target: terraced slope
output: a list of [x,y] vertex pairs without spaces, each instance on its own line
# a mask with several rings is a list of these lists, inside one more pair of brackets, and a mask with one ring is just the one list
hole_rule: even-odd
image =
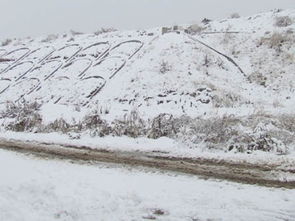
[[[160,29],[143,31],[115,32],[98,35],[64,35],[56,38],[15,40],[10,45],[0,48],[0,97],[1,103],[21,100],[60,104],[84,106],[98,103],[103,106],[107,106],[115,113],[135,109],[151,114],[157,107],[157,112],[170,112],[177,115],[185,114],[192,115],[199,115],[220,108],[251,108],[281,106],[288,108],[294,104],[294,72],[295,68],[294,55],[294,9],[284,11],[275,11],[251,17],[208,22],[200,25],[200,30],[192,35],[181,31],[168,33],[163,35]],[[278,25],[277,20],[287,17],[291,18],[290,23]]]

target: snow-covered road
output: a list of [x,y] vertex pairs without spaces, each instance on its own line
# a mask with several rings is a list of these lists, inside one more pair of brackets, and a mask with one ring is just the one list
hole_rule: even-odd
[[210,180],[205,180],[192,176],[170,173],[163,173],[153,170],[124,168],[108,164],[85,165],[77,164],[67,161],[37,159],[33,157],[6,151],[0,149],[0,220],[13,221],[26,220],[31,221],[38,220],[81,220],[85,221],[98,220],[147,220],[151,219],[162,220],[274,220],[295,220],[295,190],[277,189]]

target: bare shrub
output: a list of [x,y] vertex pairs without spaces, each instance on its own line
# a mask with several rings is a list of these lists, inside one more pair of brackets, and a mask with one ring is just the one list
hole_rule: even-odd
[[270,47],[272,48],[276,48],[281,47],[283,43],[288,41],[290,39],[287,36],[279,33],[275,33],[269,38],[269,42],[268,42]]
[[206,25],[210,23],[212,20],[207,18],[203,18],[201,22]]
[[152,120],[151,128],[150,129],[147,136],[150,138],[155,139],[165,136],[167,137],[171,137],[177,133],[177,131],[175,127],[175,123],[173,117],[173,115],[164,113],[157,116],[157,117]]
[[213,106],[217,108],[224,107],[233,107],[243,101],[243,98],[239,95],[232,93],[221,90],[218,90],[212,98],[212,102]]
[[281,52],[281,49],[284,44],[290,42],[288,43],[292,43],[294,41],[288,34],[284,34],[276,32],[275,32],[269,37],[262,37],[259,42],[259,45],[263,45],[265,44],[269,46],[270,48],[274,49],[278,52]]
[[[258,150],[266,152],[273,152],[279,154],[288,154],[288,147],[294,145],[294,132],[287,131],[283,128],[289,128],[292,123],[286,126],[281,122],[281,119],[273,116],[263,115],[251,115],[246,117],[240,118],[232,116],[227,116],[205,119],[190,119],[186,120],[182,127],[178,128],[176,136],[177,139],[191,147],[201,146],[205,146],[206,150],[211,148],[238,152],[245,152],[250,153]],[[290,122],[294,123],[294,119]]]
[[262,73],[258,72],[254,72],[248,76],[247,79],[248,79],[250,83],[255,83],[257,84],[265,87],[266,86],[267,78],[268,77],[265,77]]
[[99,115],[98,111],[94,111],[92,114],[85,116],[83,120],[82,125],[83,130],[90,130],[90,135],[94,137],[95,136],[99,136],[101,137],[106,136],[111,134],[113,130],[108,124],[105,120],[101,119],[100,115]]
[[7,39],[2,42],[2,46],[6,46],[10,44],[12,41],[11,39]]
[[294,34],[294,30],[291,28],[289,28],[286,32],[286,34]]
[[71,127],[72,126],[63,119],[61,118],[59,119],[57,119],[53,122],[46,126],[46,130],[51,132],[55,132],[60,131],[63,133],[66,133],[70,131]]
[[230,18],[235,19],[240,18],[240,15],[238,13],[234,13],[230,15]]
[[6,129],[16,131],[45,132],[54,132],[59,131],[69,135],[70,139],[79,139],[81,131],[87,131],[92,136],[104,136],[108,135],[121,136],[126,136],[134,138],[144,136],[149,138],[156,139],[164,136],[179,140],[192,148],[201,146],[207,149],[217,149],[225,151],[230,151],[250,153],[257,150],[267,152],[271,152],[279,154],[287,154],[289,147],[294,146],[295,142],[295,114],[286,114],[278,116],[274,116],[260,112],[244,117],[237,117],[230,115],[205,119],[199,118],[194,119],[188,116],[183,116],[176,118],[170,114],[162,113],[153,119],[146,121],[142,119],[137,111],[133,111],[125,115],[122,120],[115,120],[110,124],[101,118],[98,110],[86,115],[82,121],[78,123],[68,123],[63,119],[58,119],[46,126],[42,125],[42,119],[38,112],[40,105],[36,103],[29,104],[24,102],[19,104],[8,103],[6,110],[1,112],[0,118],[10,119],[7,125],[4,125]]
[[223,149],[227,142],[231,140],[235,136],[239,135],[238,129],[236,127],[240,124],[240,120],[232,116],[222,116],[224,117],[219,117],[207,119],[202,119],[198,118],[187,121],[186,120],[187,124],[180,127],[177,136],[178,139],[190,146],[195,145],[205,144],[206,148]]
[[52,34],[48,35],[45,39],[41,40],[41,42],[45,43],[53,41],[57,39],[58,37],[58,35]]
[[17,105],[13,102],[7,102],[6,105],[5,110],[1,111],[0,115],[0,119],[7,118],[16,118],[16,117],[19,113],[19,106]]
[[273,137],[266,133],[259,135],[254,135],[256,134],[249,136],[250,135],[245,135],[237,137],[234,138],[232,144],[229,145],[229,151],[235,150],[235,151],[244,153],[245,152],[250,153],[257,150],[267,152],[273,152],[281,154],[285,154],[289,151],[285,144],[281,141]]
[[293,114],[283,114],[277,117],[278,119],[279,124],[277,126],[282,128],[290,132],[295,133],[295,115]]
[[102,28],[99,30],[93,33],[96,35],[100,35],[101,34],[113,32],[117,31],[117,29],[110,27],[112,28]]
[[11,102],[7,104],[6,108],[7,109],[2,112],[1,113],[1,118],[10,118],[14,120],[4,127],[7,128],[5,129],[19,132],[24,131],[39,131],[42,125],[42,118],[40,114],[38,112],[41,105],[36,102],[32,103],[21,102],[16,104]]
[[94,111],[94,112],[90,114],[85,116],[83,120],[83,128],[88,129],[92,129],[96,128],[102,124],[103,124],[103,121],[97,111]]
[[234,37],[235,36],[231,33],[230,32],[232,28],[232,25],[228,25],[228,26],[225,31],[225,32],[221,41],[222,44],[228,44],[233,41]]
[[225,32],[221,41],[222,44],[228,44],[232,42],[234,38],[234,35],[232,33],[226,32]]
[[292,122],[291,120],[288,126],[284,125],[283,119],[291,119],[288,117],[284,116],[277,116],[279,117],[258,113],[260,114],[251,115],[243,119],[242,125],[247,128],[248,132],[244,132],[239,136],[233,138],[229,146],[229,150],[234,149],[239,152],[250,152],[258,150],[268,152],[273,152],[281,154],[286,154],[288,151],[288,146],[293,145],[294,141],[294,132],[287,130]]
[[100,125],[96,128],[91,130],[90,133],[91,136],[94,137],[98,136],[101,137],[107,136],[112,134],[113,130],[113,128],[111,128],[104,120],[104,123]]
[[199,119],[196,123],[195,121],[195,126],[194,128],[195,132],[205,135],[205,137],[204,141],[209,143],[218,144],[223,143],[230,140],[234,135],[238,135],[238,134],[237,130],[233,127],[236,126],[239,122],[240,124],[240,120],[232,116],[224,116],[220,118],[209,119],[205,120]]
[[165,215],[165,211],[161,209],[160,209],[156,208],[158,209],[153,209],[153,211],[152,211],[154,215],[159,215],[157,216],[161,215]]
[[118,136],[122,136],[124,135],[130,137],[137,138],[135,137],[143,136],[147,134],[147,126],[145,121],[140,117],[138,112],[136,111],[131,111],[131,113],[129,114],[125,114],[124,118],[121,120],[114,120],[116,121],[112,122],[112,126],[114,135]]
[[285,27],[289,26],[293,23],[292,19],[288,16],[284,16],[280,17],[276,17],[275,22],[275,26],[280,27]]
[[162,61],[160,64],[160,71],[159,69],[160,73],[164,74],[170,71],[171,71],[172,67],[167,61]]
[[202,32],[205,28],[197,24],[194,24],[185,29],[185,31],[186,33],[194,35],[199,33]]
[[72,37],[68,39],[67,42],[71,42],[76,40],[74,39],[76,38]]
[[39,111],[41,106],[42,105],[36,102],[30,103],[28,103],[24,101],[22,102],[15,103],[13,102],[7,102],[5,110],[0,113],[0,118],[13,118],[22,117],[26,115],[30,115],[31,114]]
[[75,36],[78,35],[82,35],[83,33],[78,31],[70,30],[71,35]]
[[259,123],[254,129],[252,133],[250,135],[253,141],[252,142],[248,144],[248,149],[252,151],[255,150],[259,150],[267,152],[274,151],[272,152],[282,153],[286,153],[287,149],[284,143],[277,138],[272,136],[271,134],[275,135],[272,133],[274,129],[269,129],[266,124],[262,123]]

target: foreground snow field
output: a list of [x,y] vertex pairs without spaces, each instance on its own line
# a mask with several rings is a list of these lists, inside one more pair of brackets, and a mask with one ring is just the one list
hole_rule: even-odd
[[130,168],[126,167],[122,168],[109,164],[84,165],[74,164],[69,161],[64,162],[57,160],[44,160],[0,150],[0,220],[13,221],[26,220],[30,221],[65,220],[81,220],[85,221],[110,220],[147,220],[151,219],[162,220],[264,220],[295,220],[295,190],[275,189],[210,180],[205,180],[195,177],[171,173],[164,173],[157,171]]

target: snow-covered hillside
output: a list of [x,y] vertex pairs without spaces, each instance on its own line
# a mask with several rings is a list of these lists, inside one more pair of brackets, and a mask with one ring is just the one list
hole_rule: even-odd
[[[254,143],[252,147],[247,148],[268,150],[273,148],[280,153],[286,153],[286,149],[294,150],[294,135],[295,129],[292,123],[294,119],[295,92],[294,88],[295,78],[295,9],[282,11],[277,10],[249,17],[228,19],[217,21],[205,20],[198,25],[186,25],[174,27],[172,30],[159,28],[149,30],[118,32],[119,31],[97,34],[68,34],[43,38],[14,40],[10,44],[0,47],[0,97],[1,109],[5,109],[7,102],[37,102],[43,105],[41,109],[43,121],[49,123],[62,117],[69,123],[81,121],[84,116],[95,111],[99,112],[100,118],[112,123],[136,112],[141,119],[151,122],[158,116],[165,116],[159,122],[167,120],[185,118],[176,129],[174,136],[199,146],[210,146],[241,151],[241,147],[234,145],[240,141],[244,143]],[[219,140],[221,136],[228,137],[227,141]],[[169,133],[163,132],[160,136],[169,136]],[[188,125],[193,121],[197,123],[186,127],[182,125]],[[7,121],[2,117],[4,128]],[[139,133],[139,135],[148,135],[152,133]]]

